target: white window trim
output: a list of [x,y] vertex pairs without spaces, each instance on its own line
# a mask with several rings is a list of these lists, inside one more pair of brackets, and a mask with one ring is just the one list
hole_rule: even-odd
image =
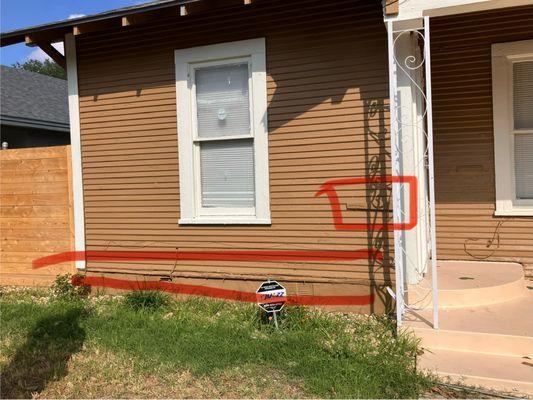
[[514,163],[514,140],[515,132],[527,132],[531,130],[515,130],[513,124],[513,90],[512,63],[518,61],[533,60],[533,40],[492,44],[492,76],[494,143],[496,196],[496,216],[533,216],[533,200],[516,199]]
[[[266,61],[265,38],[254,39],[183,49],[175,50],[176,88],[178,128],[180,195],[180,215],[179,224],[270,224],[268,147],[267,99],[266,76]],[[252,129],[254,141],[255,189],[255,210],[245,209],[222,209],[212,210],[208,215],[201,206],[199,195],[199,184],[196,180],[195,168],[198,171],[197,159],[194,154],[193,136],[196,130],[192,84],[190,75],[191,67],[196,64],[212,65],[218,61],[222,63],[247,58],[250,62],[251,82],[251,95]]]

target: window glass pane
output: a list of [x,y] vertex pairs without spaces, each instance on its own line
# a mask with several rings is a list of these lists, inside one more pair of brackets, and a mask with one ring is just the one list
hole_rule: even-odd
[[515,169],[516,191],[516,195],[518,199],[533,199],[533,134],[515,134]]
[[526,61],[522,62],[517,62],[513,64],[513,93],[514,125],[515,129],[533,129],[533,61]]
[[202,207],[255,207],[254,160],[253,139],[230,140],[200,142],[201,178]]
[[201,68],[195,70],[197,109],[198,135],[202,138],[250,134],[250,126],[249,94],[248,79],[248,63]]

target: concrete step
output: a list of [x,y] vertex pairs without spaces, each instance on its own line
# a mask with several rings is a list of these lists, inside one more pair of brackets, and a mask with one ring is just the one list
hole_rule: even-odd
[[404,329],[412,331],[421,341],[425,352],[420,359],[419,366],[455,380],[461,380],[466,384],[500,390],[533,395],[533,290],[528,290],[521,265],[512,263],[465,262],[439,261],[438,273],[439,283],[439,331],[432,328],[432,320],[430,275],[417,285],[408,287],[408,302],[410,306],[404,317]]
[[[474,307],[510,301],[522,296],[526,290],[523,267],[517,263],[489,262],[447,261],[438,261],[438,292],[440,309]],[[409,285],[406,294],[408,304],[417,308],[428,308],[432,306],[431,285],[431,277],[429,273],[421,282],[415,285]]]
[[439,312],[440,330],[433,330],[429,321],[431,321],[431,311],[409,311],[405,316],[405,325],[403,329],[413,331],[415,335],[421,339],[423,347],[445,350],[450,350],[507,356],[527,356],[533,358],[533,291],[528,291],[525,295],[517,299],[503,303],[486,306],[457,309],[446,309]]
[[533,337],[482,333],[445,330],[436,330],[429,328],[417,328],[415,331],[416,336],[421,339],[424,347],[433,349],[444,350],[453,350],[467,352],[474,352],[482,354],[519,357],[533,357]]
[[474,353],[430,348],[419,358],[419,368],[430,371],[442,377],[447,377],[453,381],[473,386],[521,394],[533,395],[533,359],[525,357],[515,357]]

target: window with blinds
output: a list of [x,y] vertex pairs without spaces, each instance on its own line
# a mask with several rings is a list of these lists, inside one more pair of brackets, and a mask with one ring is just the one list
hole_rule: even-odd
[[216,66],[195,69],[196,100],[197,110],[198,136],[202,138],[215,138],[227,136],[251,135],[250,118],[249,81],[248,63],[240,63],[240,64]]
[[228,207],[249,208],[255,205],[253,138],[250,123],[249,78],[248,62],[195,69],[197,123],[198,138],[194,141],[199,147],[200,155],[201,207]]
[[516,197],[519,199],[533,199],[533,134],[516,134],[514,142],[515,144],[515,170],[516,192]]
[[514,160],[516,196],[517,199],[533,199],[533,61],[513,62],[513,108],[514,140]]
[[268,135],[265,38],[254,39],[176,50],[175,54],[178,119],[178,136],[180,195],[180,224],[270,224],[268,165]]
[[253,140],[229,140],[200,143],[201,197],[203,207],[254,207],[255,203]]
[[495,43],[491,45],[492,81],[495,171],[495,181],[496,203],[495,216],[533,216],[533,40],[523,40],[506,43]]
[[513,106],[514,128],[517,129],[526,129],[533,130],[533,61],[513,62]]

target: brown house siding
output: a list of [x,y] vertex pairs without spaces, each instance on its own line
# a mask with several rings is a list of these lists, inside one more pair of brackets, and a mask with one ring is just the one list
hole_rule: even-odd
[[495,186],[492,109],[491,44],[529,39],[533,39],[533,7],[524,7],[438,18],[433,19],[431,23],[432,76],[433,82],[437,213],[437,238],[439,258],[471,260],[481,259],[515,261],[524,264],[528,276],[533,279],[533,217],[494,217],[495,205]]
[[[314,197],[321,184],[334,178],[383,175],[388,172],[388,115],[385,111],[388,95],[387,44],[380,2],[346,0],[337,2],[279,0],[219,10],[215,12],[161,21],[155,26],[125,28],[77,37],[85,211],[86,243],[89,250],[143,249],[173,251],[230,249],[285,250],[335,250],[350,251],[372,247],[384,252],[384,261],[336,262],[222,262],[104,263],[88,262],[88,270],[93,273],[125,273],[141,275],[164,275],[174,271],[175,277],[224,280],[235,287],[252,288],[249,282],[275,276],[303,293],[368,293],[370,285],[391,285],[394,273],[391,269],[392,234],[384,231],[360,232],[335,230],[327,196]],[[178,156],[174,59],[174,49],[245,39],[266,37],[268,101],[271,226],[178,226],[179,208]],[[389,192],[378,185],[354,187],[340,192],[342,204],[349,222],[383,222],[390,217],[386,198]],[[379,291],[381,304],[388,297]]]

